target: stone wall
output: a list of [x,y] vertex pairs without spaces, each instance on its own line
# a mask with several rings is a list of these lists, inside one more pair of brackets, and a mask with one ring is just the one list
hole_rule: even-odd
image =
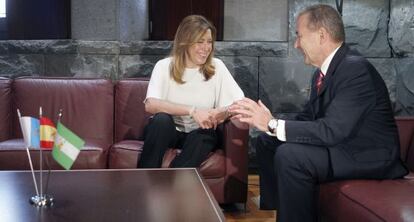
[[[171,42],[165,41],[97,41],[73,40],[37,40],[35,41],[0,41],[0,76],[7,76],[13,78],[25,75],[42,76],[99,77],[115,80],[131,77],[150,77],[153,65],[158,60],[168,55],[171,48]],[[344,1],[343,18],[346,26],[347,42],[357,49],[372,62],[384,78],[390,93],[396,115],[414,115],[414,2],[407,0],[364,0],[362,1]],[[299,111],[308,98],[310,79],[313,68],[304,65],[302,56],[293,48],[295,25],[295,18],[300,10],[308,5],[319,2],[331,4],[335,1],[294,0],[289,2],[289,22],[288,41],[276,42],[216,42],[216,56],[222,59],[229,69],[248,97],[255,99],[261,99],[271,110],[275,114],[284,114],[289,115]],[[250,148],[251,166],[254,167],[255,149]],[[256,131],[251,130],[251,143],[253,148],[255,141]]]
[[102,40],[111,41],[118,40],[122,41],[141,40],[148,39],[148,22],[149,18],[148,5],[148,0],[90,0],[86,1],[82,0],[71,0],[71,33],[72,39],[89,40]]

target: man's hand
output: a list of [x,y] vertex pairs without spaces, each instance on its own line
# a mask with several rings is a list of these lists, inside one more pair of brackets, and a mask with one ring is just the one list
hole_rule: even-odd
[[229,107],[229,112],[233,114],[232,119],[238,119],[240,122],[250,124],[248,125],[253,126],[260,130],[265,132],[269,130],[267,125],[269,121],[273,118],[271,112],[259,99],[258,103],[248,98],[243,99],[238,101]]

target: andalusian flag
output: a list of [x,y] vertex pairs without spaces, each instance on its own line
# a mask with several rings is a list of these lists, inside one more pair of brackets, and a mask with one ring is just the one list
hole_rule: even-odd
[[57,133],[55,138],[54,145],[52,153],[53,158],[64,168],[68,170],[71,168],[78,155],[80,151],[83,147],[85,142],[71,131],[62,124],[63,123],[58,122],[57,127]]
[[56,129],[52,121],[49,119],[45,117],[41,117],[40,120],[40,147],[43,148],[47,149],[51,149],[53,148],[54,140],[56,133]]

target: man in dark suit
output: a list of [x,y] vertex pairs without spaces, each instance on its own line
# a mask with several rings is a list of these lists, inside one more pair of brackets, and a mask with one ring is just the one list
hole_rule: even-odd
[[261,198],[260,199],[261,209],[277,209],[277,221],[317,221],[317,202],[318,184],[330,181],[344,179],[389,179],[401,177],[408,173],[399,156],[399,138],[386,85],[376,69],[364,58],[356,52],[351,51],[344,42],[345,36],[343,23],[340,15],[329,5],[316,5],[308,8],[299,14],[297,19],[295,47],[303,53],[305,63],[317,68],[313,78],[310,99],[302,113],[292,120],[276,119],[261,101],[257,103],[246,98],[231,107],[229,111],[242,122],[247,123],[266,133],[259,136],[257,141],[257,158],[259,166]]

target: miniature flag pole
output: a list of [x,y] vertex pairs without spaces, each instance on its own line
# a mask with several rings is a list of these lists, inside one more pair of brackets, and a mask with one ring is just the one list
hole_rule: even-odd
[[[47,192],[43,193],[43,148],[42,143],[41,141],[44,139],[42,138],[45,130],[42,129],[42,123],[39,131],[40,143],[39,147],[40,151],[40,199],[35,202],[38,206],[49,206],[53,204],[53,200],[54,200],[52,196],[46,194],[46,193]],[[43,115],[42,111],[42,107],[40,105],[39,110],[39,120],[42,121]],[[47,182],[49,180],[50,172],[51,171],[50,166],[46,158],[46,163],[48,167],[48,171]],[[48,182],[46,184],[46,186],[48,186]],[[45,192],[47,189],[46,187]]]
[[[36,195],[39,196],[39,193],[35,176],[34,171],[34,170],[30,154],[28,144],[27,145],[25,141],[26,150],[29,162],[29,163],[31,170],[33,180],[36,192]],[[17,110],[18,116],[21,129],[22,129],[23,137],[25,138],[29,137],[24,133],[26,132],[24,128],[23,127],[21,120],[21,114],[18,108]]]
[[[46,162],[49,168],[48,174],[45,187],[45,193],[47,192],[48,188],[49,181],[51,173],[50,175],[50,173],[51,171],[48,159],[48,158],[47,156]],[[57,123],[61,121],[60,120],[62,115],[62,109],[59,110],[59,111]]]
[[[42,199],[43,195],[43,171],[42,167],[43,163],[43,155],[42,148],[40,145],[40,196]],[[42,107],[39,107],[39,119],[43,118],[42,117]]]

